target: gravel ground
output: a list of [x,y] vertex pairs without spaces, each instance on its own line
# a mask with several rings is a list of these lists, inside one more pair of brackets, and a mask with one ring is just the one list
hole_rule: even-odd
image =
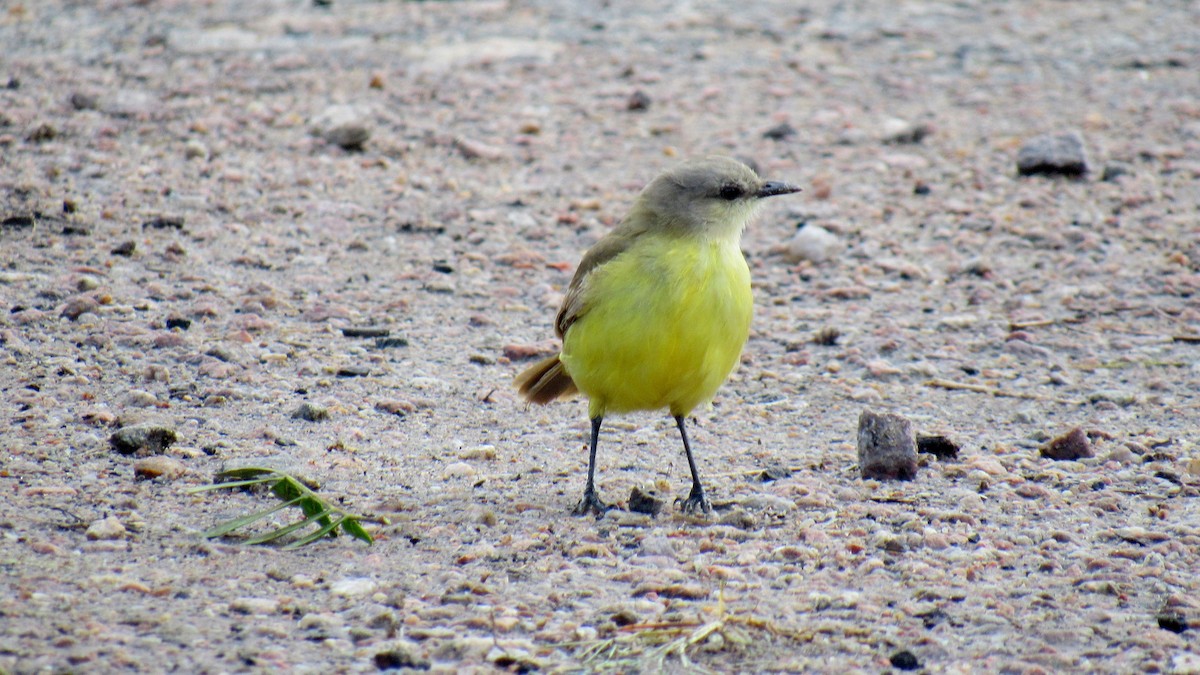
[[[878,672],[1200,672],[1200,78],[1200,5],[1193,2],[842,2],[676,3],[647,11],[636,3],[211,0],[11,0],[0,4],[0,417],[0,672],[365,672],[403,666],[441,670],[741,671]],[[717,512],[709,518],[612,512],[600,520],[567,516],[583,487],[587,425],[583,401],[527,408],[508,383],[534,357],[552,352],[552,317],[578,257],[621,217],[641,185],[679,158],[717,152],[753,161],[764,176],[803,185],[802,195],[771,203],[743,239],[756,287],[756,318],[741,366],[693,427],[693,442]],[[373,546],[342,536],[293,551],[201,537],[212,525],[270,504],[262,494],[186,492],[228,466],[275,465],[318,480],[327,499],[375,517]],[[639,413],[607,423],[598,466],[601,496],[622,504],[637,485],[686,494],[687,468],[668,416]],[[923,455],[913,482],[863,480],[857,467],[857,419],[864,410],[895,413],[959,446],[957,459]],[[1041,135],[1066,133],[1082,140],[1084,176],[1017,175],[1018,154]],[[109,444],[114,431],[145,422],[177,436],[157,457],[123,456]],[[1056,462],[1040,449],[1076,428],[1072,446],[1095,456]],[[344,335],[344,327],[386,327],[391,342]],[[323,415],[292,416],[307,401]]]

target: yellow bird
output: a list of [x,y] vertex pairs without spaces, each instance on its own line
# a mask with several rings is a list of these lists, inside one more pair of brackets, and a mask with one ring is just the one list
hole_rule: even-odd
[[684,512],[711,511],[690,446],[684,420],[696,406],[709,402],[737,363],[747,337],[753,309],[749,270],[740,248],[740,236],[765,197],[799,192],[799,188],[786,183],[762,181],[749,166],[728,157],[714,156],[684,162],[659,175],[639,194],[627,218],[584,254],[556,317],[556,332],[563,342],[561,352],[526,369],[514,380],[520,394],[528,401],[544,404],[580,391],[588,397],[591,432],[588,475],[584,493],[574,514],[602,513],[609,508],[596,494],[594,480],[599,432],[605,415],[666,408],[676,421],[692,475],[691,492],[682,505]]

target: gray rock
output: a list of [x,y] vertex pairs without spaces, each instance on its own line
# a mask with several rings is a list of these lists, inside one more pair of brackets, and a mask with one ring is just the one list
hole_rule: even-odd
[[122,428],[113,433],[109,440],[114,450],[123,455],[142,454],[149,455],[160,454],[177,440],[177,435],[174,430],[166,427],[150,424],[142,424]]
[[911,421],[899,415],[887,413],[879,414],[866,410],[860,415],[858,430],[858,453],[860,473],[864,479],[895,480],[913,480],[917,473],[917,446]]
[[329,412],[327,408],[310,402],[303,402],[292,414],[292,418],[310,421],[322,421],[329,419]]
[[361,150],[371,135],[371,130],[368,125],[366,112],[358,107],[350,105],[333,105],[311,120],[310,125],[312,133],[346,150]]
[[1065,132],[1067,133],[1042,135],[1027,141],[1019,150],[1017,160],[1018,173],[1023,176],[1036,175],[1058,175],[1072,177],[1080,177],[1088,173],[1090,169],[1083,139],[1079,132]]

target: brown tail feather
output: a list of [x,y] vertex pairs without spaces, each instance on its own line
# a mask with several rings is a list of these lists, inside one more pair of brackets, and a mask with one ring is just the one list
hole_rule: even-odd
[[559,360],[559,356],[555,355],[541,361],[526,369],[514,379],[514,384],[522,396],[528,401],[541,404],[546,404],[558,399],[578,393],[577,387]]

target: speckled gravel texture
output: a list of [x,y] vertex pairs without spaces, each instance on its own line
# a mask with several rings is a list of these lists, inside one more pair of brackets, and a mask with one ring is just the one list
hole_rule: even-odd
[[[1200,4],[1192,2],[677,2],[646,10],[644,3],[211,0],[11,0],[0,10],[0,672],[368,672],[401,664],[440,671],[682,671],[685,662],[637,643],[655,627],[722,621],[723,630],[684,651],[690,665],[719,672],[881,672],[903,665],[935,673],[1200,672],[1200,166]],[[516,398],[509,381],[536,356],[553,351],[552,317],[580,254],[621,218],[640,186],[675,160],[716,151],[753,161],[764,176],[803,185],[803,194],[771,201],[743,240],[755,282],[756,316],[742,364],[691,432],[716,512],[709,518],[612,512],[600,520],[567,515],[583,489],[587,424],[582,400],[531,409]],[[187,492],[227,466],[278,465],[319,481],[328,499],[376,517],[374,546],[341,536],[293,552],[201,537],[214,524],[271,504],[265,495]],[[649,412],[610,420],[600,441],[599,492],[618,505],[644,483],[687,494],[687,468],[670,418]],[[857,468],[856,424],[862,410],[897,413],[960,446],[957,460],[923,455],[913,482],[863,481]],[[1016,155],[1031,138],[1077,132],[1089,163],[1085,177],[1017,176]],[[115,429],[138,423],[164,425],[179,437],[151,462],[109,447]],[[1042,458],[1039,448],[1078,426],[1096,456],[1069,462]],[[343,335],[344,327],[386,327],[391,343]],[[606,638],[621,638],[606,658],[584,658]],[[328,415],[292,416],[307,401]]]

